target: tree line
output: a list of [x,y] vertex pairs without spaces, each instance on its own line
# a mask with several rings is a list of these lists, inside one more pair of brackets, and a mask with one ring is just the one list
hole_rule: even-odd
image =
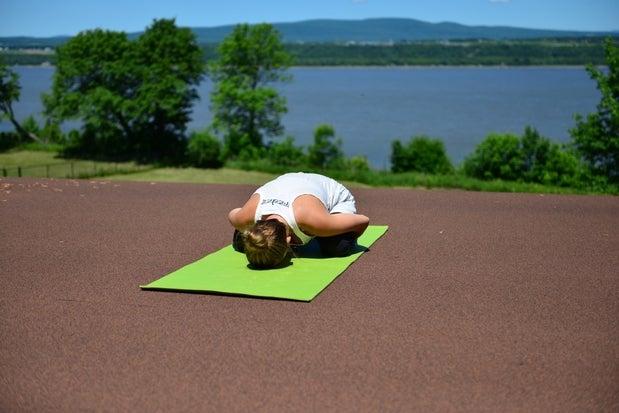
[[[604,63],[603,38],[587,37],[585,38],[567,38],[524,40],[467,40],[443,42],[432,41],[418,42],[399,42],[392,44],[290,43],[284,44],[284,48],[292,57],[295,65],[304,66],[359,66],[374,65],[378,66],[395,65],[505,65],[516,66],[539,65],[584,65],[590,63],[598,66]],[[8,65],[38,65],[46,63],[56,65],[56,54],[44,54],[21,53],[15,50],[9,50],[1,53]],[[218,43],[200,44],[207,61],[218,57]]]
[[602,64],[604,58],[601,47],[602,39],[591,39],[579,41],[556,39],[541,39],[533,41],[529,40],[491,41],[487,40],[471,41],[429,42],[417,42],[395,43],[391,45],[344,44],[287,44],[287,50],[294,56],[296,64],[304,66],[323,65],[329,66],[346,65],[380,65],[503,65],[516,66],[539,65],[582,65],[587,63]]
[[[292,137],[285,138],[281,117],[287,110],[285,99],[274,89],[273,84],[292,80],[287,70],[295,59],[282,43],[279,33],[270,24],[238,25],[218,47],[216,55],[205,60],[204,52],[189,29],[177,27],[173,19],[155,20],[138,38],[130,40],[125,33],[97,29],[80,33],[58,49],[56,67],[51,90],[43,96],[45,123],[41,128],[32,117],[21,125],[15,118],[11,104],[19,98],[18,76],[4,63],[0,65],[0,111],[15,125],[15,133],[4,133],[0,138],[0,147],[33,140],[61,144],[64,155],[96,158],[133,159],[140,161],[207,167],[218,167],[225,164],[266,169],[348,170],[363,173],[371,169],[364,157],[345,158],[341,148],[341,140],[330,125],[316,125],[313,143],[306,148],[296,146]],[[457,169],[451,164],[439,139],[416,137],[407,142],[392,141],[391,167],[394,173],[412,171],[437,174],[459,173],[482,179],[504,179],[566,186],[619,184],[619,52],[613,41],[608,39],[602,49],[607,69],[599,69],[591,64],[587,69],[591,77],[597,82],[602,98],[595,113],[575,118],[571,144],[561,146],[539,135],[534,128],[527,128],[522,136],[508,135],[489,135]],[[198,97],[197,87],[205,75],[215,83],[209,100],[214,121],[198,132],[186,133],[192,106]],[[81,120],[81,128],[64,135],[59,125],[68,120]]]

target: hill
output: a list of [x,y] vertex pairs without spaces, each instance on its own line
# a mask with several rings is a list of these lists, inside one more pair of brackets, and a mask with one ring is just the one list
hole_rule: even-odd
[[[431,23],[414,19],[394,18],[375,18],[362,20],[331,20],[327,19],[311,20],[289,23],[274,23],[286,43],[344,43],[348,42],[365,43],[377,43],[475,39],[486,39],[491,40],[547,38],[603,36],[608,35],[618,36],[619,32],[589,32],[534,29],[500,26],[469,26],[451,22]],[[22,37],[0,37],[0,47],[23,48],[34,47],[38,48],[55,47],[67,41],[71,36],[61,36],[41,38],[20,36]],[[200,44],[217,43],[232,31],[234,25],[213,27],[196,27],[192,28]],[[128,33],[131,38],[137,37],[140,33]]]
[[[493,40],[568,37],[600,36],[602,33],[532,29],[496,26],[468,26],[456,23],[445,22],[441,23],[431,23],[413,19],[391,18],[378,18],[361,20],[310,20],[292,23],[275,23],[274,25],[280,32],[285,43],[313,42],[326,43],[356,42],[375,43],[410,41],[469,39],[488,39]],[[212,28],[193,28],[201,43],[207,43],[220,42],[235,26],[221,26]]]

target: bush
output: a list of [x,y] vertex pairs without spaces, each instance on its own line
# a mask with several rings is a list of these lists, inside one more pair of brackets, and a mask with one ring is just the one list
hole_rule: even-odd
[[558,149],[557,144],[552,144],[549,139],[543,137],[533,128],[526,126],[524,135],[521,138],[521,144],[523,160],[523,173],[522,177],[525,181],[532,182],[542,182],[544,178],[551,153],[556,153]]
[[371,169],[368,161],[366,157],[362,156],[354,156],[347,159],[345,163],[346,165],[346,170],[347,170],[353,173],[362,172],[369,172]]
[[493,179],[518,180],[523,176],[524,155],[520,144],[520,140],[518,136],[509,134],[490,134],[477,146],[474,152],[465,159],[463,166],[466,175],[477,178],[486,180]]
[[342,143],[341,139],[335,137],[335,132],[333,127],[326,124],[318,126],[314,132],[314,143],[308,147],[308,162],[311,167],[321,169],[339,169],[343,168],[345,161],[344,155],[341,147]]
[[453,172],[453,167],[446,153],[443,142],[439,139],[434,139],[424,136],[412,137],[408,144],[404,145],[398,140],[392,142],[391,167],[393,172],[403,172],[412,171],[433,174],[445,174]]
[[61,144],[66,142],[65,137],[58,123],[47,121],[44,126],[39,135],[45,142],[50,143],[57,144]]
[[190,137],[187,147],[187,157],[189,162],[194,166],[202,168],[220,168],[223,164],[221,157],[222,146],[220,141],[208,130],[205,130],[201,132],[193,132]]
[[260,162],[264,162],[267,155],[267,151],[266,147],[259,147],[251,145],[244,145],[240,150],[236,159],[242,162],[252,162],[256,161]]
[[45,147],[50,146],[56,148],[67,142],[65,136],[62,131],[59,124],[48,120],[46,121],[42,129],[34,116],[31,115],[24,119],[21,125],[24,131],[37,137],[38,139],[33,141],[29,139],[25,141],[21,138],[18,144],[22,147],[26,145],[33,150],[49,150]]
[[546,162],[543,168],[539,168],[543,171],[541,175],[531,182],[537,182],[549,185],[555,185],[569,187],[579,187],[588,180],[587,170],[574,153],[563,149],[558,145],[554,143],[550,145]]
[[12,132],[0,132],[0,152],[6,151],[14,147],[19,145],[21,141],[19,134]]
[[515,180],[538,183],[549,185],[568,186],[577,188],[589,183],[591,176],[576,154],[542,136],[533,128],[527,127],[523,136],[519,138],[514,135],[490,135],[478,145],[473,154],[466,159],[463,166],[466,175],[482,179],[494,179]]
[[66,142],[65,137],[58,123],[48,120],[46,122],[42,129],[34,116],[30,115],[22,123],[23,129],[39,138],[43,144],[61,144]]
[[84,142],[81,132],[73,128],[67,135],[66,139],[66,143],[60,154],[63,157],[71,158],[72,157],[78,157],[84,155]]
[[294,145],[294,137],[288,136],[285,140],[279,143],[271,143],[267,149],[267,156],[271,163],[275,165],[289,167],[303,167],[307,160],[302,148]]
[[31,115],[24,119],[24,120],[21,124],[22,128],[27,132],[36,135],[34,136],[39,136],[40,134],[40,128],[38,123],[34,116]]

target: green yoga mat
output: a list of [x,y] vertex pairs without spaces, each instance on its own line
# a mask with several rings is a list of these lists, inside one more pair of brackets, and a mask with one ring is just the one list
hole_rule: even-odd
[[388,226],[370,226],[358,240],[359,247],[358,252],[346,257],[321,257],[315,245],[311,243],[292,260],[292,264],[283,268],[264,270],[249,269],[245,255],[234,250],[231,245],[208,255],[171,273],[149,284],[140,286],[143,290],[166,290],[193,292],[204,292],[310,301],[356,260],[379,238],[387,231]]

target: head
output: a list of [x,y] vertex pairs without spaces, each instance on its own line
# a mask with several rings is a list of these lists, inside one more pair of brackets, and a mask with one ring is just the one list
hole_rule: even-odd
[[273,268],[278,266],[284,264],[289,257],[290,248],[288,242],[287,225],[275,219],[257,221],[252,227],[242,233],[243,241],[247,258],[252,267],[257,268]]

